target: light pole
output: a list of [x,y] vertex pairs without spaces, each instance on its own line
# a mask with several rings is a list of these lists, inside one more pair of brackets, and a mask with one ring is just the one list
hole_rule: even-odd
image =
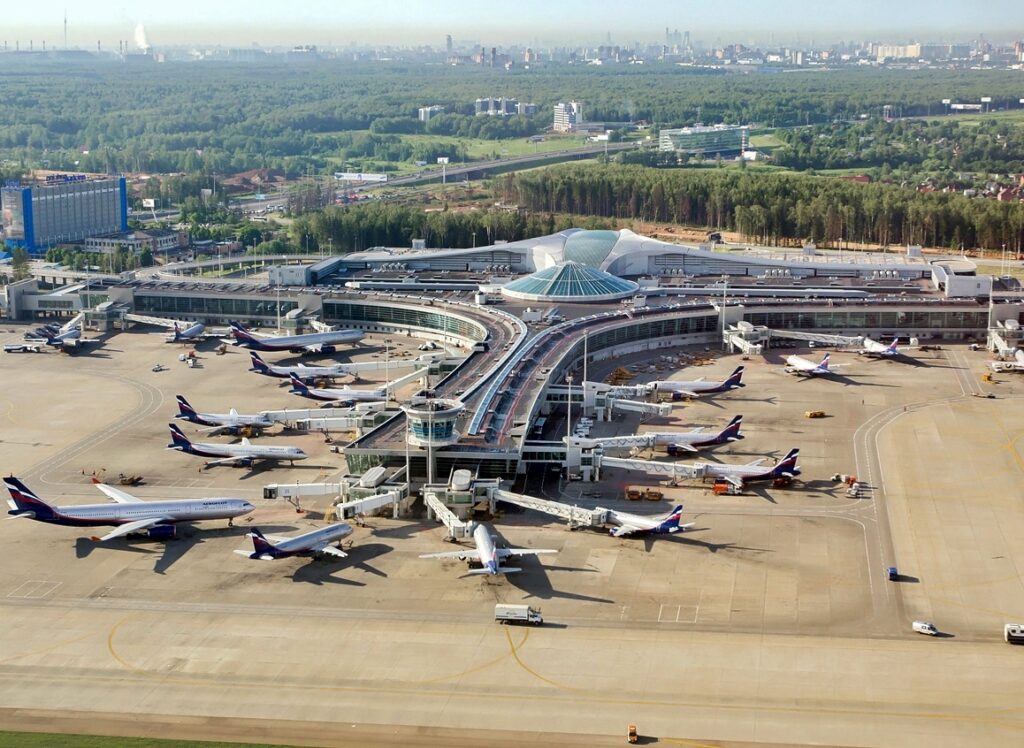
[[275,287],[276,294],[277,330],[280,334],[281,326],[281,315],[280,286]]
[[721,330],[723,349],[725,346],[726,318],[727,291],[728,275],[722,274],[723,294],[721,308]]
[[567,449],[568,447],[568,440],[571,436],[571,407],[572,389],[573,377],[570,373],[566,378],[568,387],[567,408],[567,423],[566,427]]
[[385,386],[386,402],[390,400],[391,394],[391,390],[389,372],[389,347],[392,342],[390,338],[385,338],[383,342],[385,346]]

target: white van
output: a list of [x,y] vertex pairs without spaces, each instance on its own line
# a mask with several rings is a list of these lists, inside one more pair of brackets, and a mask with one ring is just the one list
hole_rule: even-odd
[[918,633],[932,636],[936,636],[939,632],[932,623],[924,621],[913,621],[912,626],[913,630]]

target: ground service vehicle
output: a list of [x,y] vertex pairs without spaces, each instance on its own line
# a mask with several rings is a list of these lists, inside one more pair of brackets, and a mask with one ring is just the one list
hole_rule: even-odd
[[1006,624],[1004,628],[1004,637],[1007,643],[1016,644],[1024,644],[1024,624]]
[[636,744],[638,741],[638,735],[637,726],[634,724],[629,724],[627,728],[627,742],[630,744]]
[[496,604],[494,613],[495,621],[503,623],[529,623],[535,625],[539,625],[543,624],[543,619],[539,610],[534,609],[527,605],[515,604]]
[[931,636],[935,636],[939,633],[936,627],[932,623],[924,621],[914,621],[911,626],[915,632]]

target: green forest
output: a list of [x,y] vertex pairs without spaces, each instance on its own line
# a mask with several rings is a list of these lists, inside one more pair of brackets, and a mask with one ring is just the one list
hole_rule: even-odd
[[[898,105],[904,115],[941,114],[941,99],[972,100],[991,95],[994,107],[1017,106],[1021,77],[1012,71],[887,71],[873,70],[809,71],[796,74],[726,74],[668,65],[605,68],[564,65],[510,71],[462,67],[329,63],[310,65],[203,63],[154,64],[141,67],[99,62],[74,65],[10,65],[0,78],[0,161],[5,175],[40,166],[71,171],[229,174],[256,168],[275,168],[292,175],[327,170],[348,158],[369,157],[390,162],[461,156],[450,137],[501,139],[526,137],[549,125],[554,103],[572,98],[582,101],[587,120],[647,120],[658,126],[683,126],[700,120],[784,127],[854,119],[862,114],[879,115],[884,105]],[[476,97],[508,96],[540,106],[536,119],[471,117]],[[416,108],[430,104],[444,105],[448,113],[424,125],[416,119]],[[408,146],[395,136],[412,132],[436,137],[438,141]]]
[[704,226],[739,231],[750,240],[774,245],[809,240],[832,246],[844,241],[867,245],[917,244],[955,248],[1008,248],[1020,253],[1024,239],[1024,203],[968,198],[956,193],[922,193],[891,184],[861,184],[804,174],[720,169],[654,169],[635,166],[584,164],[510,174],[496,179],[497,196],[536,212],[577,214]]

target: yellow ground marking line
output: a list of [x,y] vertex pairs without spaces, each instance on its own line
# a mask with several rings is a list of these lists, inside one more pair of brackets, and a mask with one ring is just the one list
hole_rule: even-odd
[[663,742],[686,746],[691,746],[695,748],[721,748],[721,744],[719,743],[712,744],[677,738],[658,737],[658,742]]
[[52,643],[39,649],[11,656],[4,658],[0,658],[0,664],[5,664],[18,659],[41,654],[53,651],[67,645],[79,642],[94,636],[99,632],[93,631],[74,638]]
[[[554,702],[577,705],[581,700],[593,704],[624,706],[649,706],[664,709],[694,708],[704,710],[713,709],[734,712],[756,712],[861,717],[895,719],[934,720],[996,726],[1015,731],[1024,731],[1024,722],[997,719],[981,715],[953,714],[942,712],[880,712],[875,704],[864,708],[775,706],[752,703],[714,703],[678,700],[609,698],[598,692],[572,688],[544,678],[522,663],[506,629],[513,656],[523,668],[540,679],[560,689],[577,693],[580,697],[559,696],[548,693],[532,694],[519,691],[503,693],[493,691],[490,696],[513,700]],[[128,671],[146,677],[162,679],[166,683],[221,689],[234,685],[262,690],[288,688],[324,693],[371,693],[424,696],[434,694],[420,690],[415,686],[384,686],[361,684],[357,686],[340,686],[318,685],[307,682],[291,684],[274,683],[257,680],[230,681],[219,677],[214,680],[160,673],[137,667],[118,655],[113,645],[113,639],[119,628],[135,615],[131,614],[115,623],[108,636],[108,650],[112,657]],[[456,691],[447,691],[448,697],[463,697],[476,700],[480,695],[476,692],[463,693]],[[123,682],[122,677],[95,675],[88,676],[93,680],[108,680],[114,683]],[[16,676],[24,685],[25,673]],[[1006,708],[999,708],[998,712],[1006,712]]]
[[[417,681],[412,682],[423,684],[428,684],[437,683],[452,679],[459,678],[479,672],[503,661],[514,655],[514,651],[516,647],[521,647],[526,641],[529,635],[529,630],[527,630],[519,644],[513,647],[513,652],[505,653],[474,667],[459,672],[430,679]],[[509,636],[507,627],[504,632]]]
[[[509,644],[511,656],[521,668],[538,679],[558,689],[579,693],[593,693],[585,690],[572,687],[552,680],[542,675],[523,662],[518,653],[518,647],[513,644],[511,635],[507,627],[505,633]],[[519,647],[523,646],[528,638],[529,631],[527,631]]]

